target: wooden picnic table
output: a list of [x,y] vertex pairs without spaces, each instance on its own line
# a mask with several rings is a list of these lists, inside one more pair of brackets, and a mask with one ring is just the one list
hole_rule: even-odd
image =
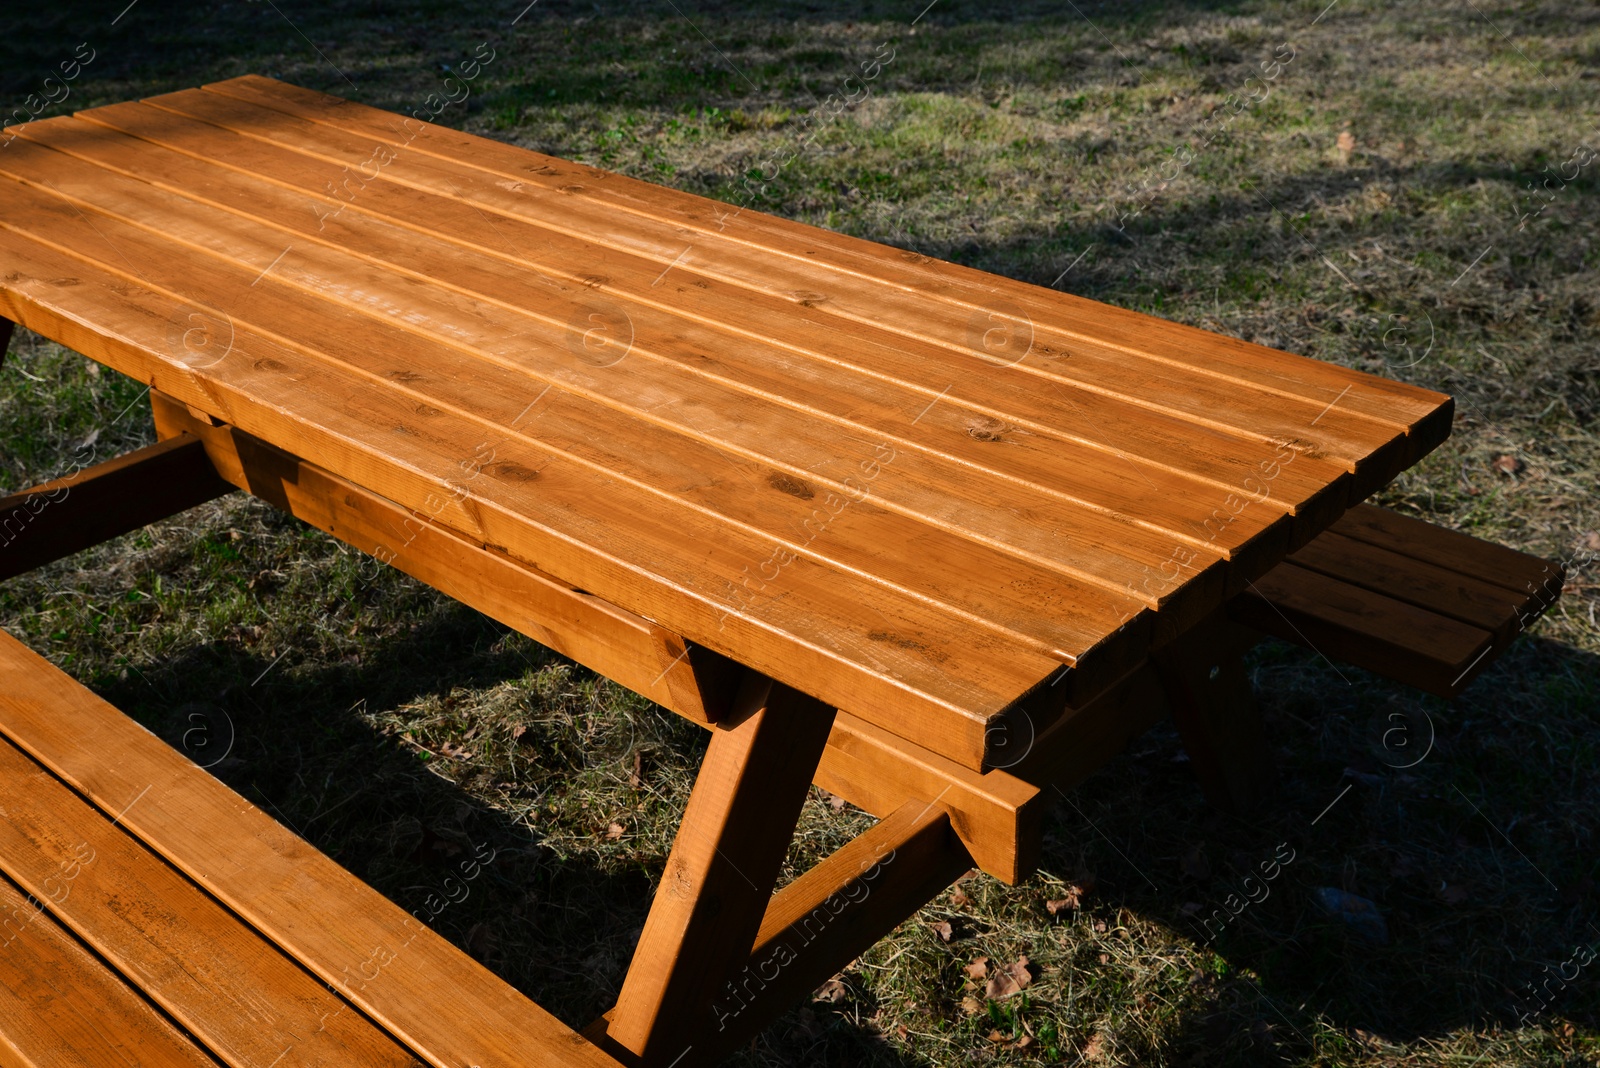
[[[714,729],[713,740],[618,1005],[588,1035],[625,1062],[666,1063],[695,1040],[727,979],[888,852],[906,856],[855,920],[806,949],[823,962],[859,951],[974,861],[1007,879],[1025,876],[1038,828],[1037,786],[1104,758],[1148,720],[1132,710],[1157,663],[1169,682],[1219,677],[1218,626],[1228,604],[1448,436],[1452,401],[1441,394],[692,196],[254,76],[26,125],[0,153],[0,313],[150,386],[161,443],[142,466],[201,464],[194,500],[241,486]],[[886,818],[876,829],[768,902],[801,803],[813,779]],[[1489,647],[1488,624],[1464,615],[1436,674]],[[187,504],[155,503],[149,478],[105,499],[141,522]],[[355,1000],[376,1020],[400,1011]]]
[[[6,305],[21,322],[210,415],[703,646],[977,770],[1027,697],[1035,731],[1140,663],[1154,642],[1183,632],[1446,438],[1452,402],[1444,395],[757,214],[256,77],[31,124],[1,155]],[[409,550],[398,531],[379,556]]]

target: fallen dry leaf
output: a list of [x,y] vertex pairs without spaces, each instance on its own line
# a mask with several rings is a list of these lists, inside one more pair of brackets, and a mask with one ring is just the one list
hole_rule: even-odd
[[813,999],[819,1001],[834,1003],[844,1000],[848,995],[848,988],[836,977],[823,984],[815,993]]
[[976,980],[983,979],[987,976],[989,971],[988,964],[989,958],[983,955],[964,968],[968,977]]
[[1085,1044],[1080,1054],[1085,1060],[1096,1061],[1101,1059],[1105,1056],[1104,1041],[1101,1034],[1097,1032]]
[[1006,1043],[1010,1038],[998,1030],[992,1030],[987,1037],[988,1041],[995,1043]]
[[613,822],[608,825],[605,834],[606,841],[615,841],[621,838],[624,833],[623,825]]
[[633,763],[629,778],[630,786],[635,789],[639,789],[643,784],[642,751],[635,751]]
[[1510,454],[1496,453],[1491,457],[1490,466],[1497,472],[1508,477],[1514,477],[1526,471],[1526,464],[1519,458]]
[[518,723],[511,728],[511,733],[513,740],[518,740],[525,734],[527,729],[524,724]]
[[1036,1040],[1030,1035],[1025,1035],[1016,1041],[1016,1048],[1020,1050],[1029,1048],[1035,1044]]
[[1013,995],[1025,989],[1032,981],[1032,976],[1028,968],[1028,958],[1024,955],[1016,961],[993,973],[986,984],[985,993],[990,1000],[999,1000]]
[[953,931],[950,923],[946,921],[938,921],[929,925],[931,929],[943,942],[948,943],[951,941]]
[[972,904],[972,900],[958,884],[952,892],[951,900],[953,905],[958,908],[966,908]]
[[972,1015],[984,1011],[984,1005],[971,995],[967,995],[963,999],[961,1003],[962,1012],[968,1015]]
[[1091,875],[1074,880],[1066,885],[1063,897],[1046,901],[1046,907],[1052,916],[1065,909],[1081,909],[1083,900],[1094,887],[1095,878]]

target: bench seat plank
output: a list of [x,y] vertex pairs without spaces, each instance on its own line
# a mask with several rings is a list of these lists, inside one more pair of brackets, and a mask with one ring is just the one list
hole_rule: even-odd
[[1271,571],[1229,605],[1232,619],[1252,628],[1310,648],[1329,659],[1351,663],[1387,677],[1399,679],[1436,694],[1450,695],[1464,670],[1486,656],[1495,637],[1489,631],[1460,622],[1287,561]]
[[[287,958],[10,744],[0,740],[0,868],[204,1044],[221,1062],[239,1068],[269,1064],[291,1050],[294,1063],[332,1068],[342,1065],[399,1068],[420,1062]],[[142,798],[134,791],[121,800],[123,805],[166,805],[176,800],[156,786]],[[30,680],[18,678],[7,659],[6,688],[26,689]],[[39,683],[55,688],[47,672],[36,674]]]
[[360,1009],[433,1066],[452,1068],[461,1064],[614,1065],[610,1058],[419,922],[105,702],[59,672],[8,634],[0,633],[0,733],[106,813],[121,814],[120,825]]
[[216,1068],[213,1061],[51,918],[6,880],[0,879],[0,1000],[0,1063],[27,1068],[56,1068],[69,1064],[95,1068]]
[[1230,602],[1229,615],[1250,627],[1444,697],[1454,697],[1558,598],[1565,580],[1563,565],[1364,503]]
[[1332,532],[1397,552],[1503,588],[1523,597],[1534,595],[1547,602],[1560,594],[1565,579],[1562,564],[1486,541],[1464,533],[1367,503],[1351,508],[1330,528]]
[[1503,586],[1382,545],[1359,541],[1331,529],[1288,557],[1293,564],[1329,575],[1348,583],[1405,602],[1434,613],[1493,633],[1497,644],[1507,643],[1522,626],[1519,613],[1529,594],[1525,590],[1520,597]]

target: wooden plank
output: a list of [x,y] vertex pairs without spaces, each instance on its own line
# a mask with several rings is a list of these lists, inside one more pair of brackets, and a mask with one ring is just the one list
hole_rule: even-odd
[[[497,552],[472,543],[385,499],[226,426],[214,428],[194,418],[185,406],[153,390],[151,397],[158,435],[189,433],[199,437],[223,478],[363,551],[377,553],[397,568],[695,722],[708,725],[726,717],[740,669],[735,663]],[[979,774],[844,711],[837,714],[814,782],[874,815],[885,816],[913,797],[937,797],[980,867],[1010,884],[1028,877],[1038,839],[1038,790],[1002,772]]]
[[[396,404],[367,381],[355,382],[245,326],[235,329],[230,356],[208,367],[203,378],[161,356],[169,326],[160,301],[184,307],[170,294],[144,292],[144,283],[22,236],[0,218],[0,243],[13,273],[0,297],[30,327],[261,437],[290,445],[306,459],[444,522],[621,606],[759,669],[764,665],[816,688],[819,698],[870,703],[901,734],[927,733],[954,760],[980,768],[987,719],[1057,671],[1059,660],[1038,656],[960,620],[961,644],[946,643],[953,620],[879,593],[852,599],[847,581],[820,573],[809,559],[797,558],[783,571],[785,595],[731,610],[723,592],[771,552],[770,545],[735,535],[709,541],[695,512],[645,515],[616,506],[602,516],[581,505],[597,495],[551,455],[511,453],[462,486],[459,459],[437,447],[450,417]],[[1137,650],[1146,622],[1136,616],[1119,632],[1117,645],[1098,647],[1072,673],[1079,686]],[[839,633],[838,612],[856,613],[864,602],[883,618],[869,634]],[[347,436],[352,414],[381,437],[369,442]],[[685,541],[697,545],[695,560],[682,560]],[[67,209],[57,217],[68,226],[78,215]],[[639,559],[651,561],[658,570],[644,574]],[[530,469],[540,475],[535,487],[524,478]],[[82,315],[92,305],[94,328]]]
[[[9,635],[0,631],[0,733],[105,813],[120,816],[118,825],[161,856],[437,1068],[456,1068],[460,1063],[603,1066],[614,1062],[480,965],[92,693],[60,673]],[[311,1026],[342,1026],[355,1012]],[[268,1065],[282,1046],[258,1062]]]
[[909,801],[774,895],[763,917],[755,946],[746,965],[725,980],[712,1007],[713,1022],[705,1026],[706,1048],[696,1051],[696,1063],[713,1063],[730,1053],[911,916],[970,867],[972,863],[940,805],[918,800]]
[[1152,658],[1163,681],[1171,713],[1198,782],[1210,803],[1241,818],[1255,812],[1270,780],[1271,769],[1260,712],[1242,656],[1258,640],[1255,635],[1219,614],[1185,637],[1161,649]]
[[[977,866],[1005,883],[1015,884],[1027,878],[1036,867],[1048,798],[1041,798],[1039,787],[1017,777],[1012,769],[978,774],[908,740],[896,736],[844,710],[838,712],[814,783],[869,813],[884,818],[918,798],[933,799],[948,816],[953,829]],[[1072,719],[1082,715],[1083,709],[1071,714]]]
[[68,1064],[100,1068],[215,1068],[216,1063],[58,925],[35,899],[23,895],[8,880],[0,879],[0,1026],[0,1063],[28,1068],[53,1068]]
[[186,510],[231,491],[232,487],[218,479],[199,442],[192,438],[173,438],[126,454],[0,500],[0,581],[9,578]]
[[[478,420],[484,434],[509,432],[538,396],[537,412],[516,431],[607,476],[669,495],[847,569],[1034,638],[1041,648],[1072,650],[1055,597],[1136,596],[1142,606],[1161,607],[1181,628],[1222,598],[1222,556],[1194,535],[1180,550],[1173,535],[1022,489],[900,441],[863,448],[841,439],[870,432],[860,425],[827,426],[811,411],[766,399],[796,376],[773,376],[762,393],[741,392],[652,352],[688,340],[700,351],[721,351],[732,339],[683,339],[693,324],[651,325],[636,308],[627,363],[620,369],[598,366],[558,342],[566,324],[581,316],[588,294],[548,297],[528,313],[509,301],[542,292],[521,279],[501,287],[506,300],[487,310],[485,297],[407,278],[336,243],[295,242],[290,256],[271,230],[252,220],[28,144],[0,167],[27,174],[50,160],[49,196],[73,198],[125,255],[140,257],[153,244],[117,224],[158,226],[161,235],[219,256],[198,279],[192,262],[172,257],[141,275],[219,307],[236,291],[253,288],[250,319],[307,347],[342,330],[349,344],[336,355],[410,400]],[[1282,521],[1252,559],[1263,568],[1287,550],[1288,524]],[[428,372],[397,381],[387,375],[399,354]],[[420,261],[446,277],[458,273],[429,248]],[[1152,570],[1167,563],[1181,581],[1150,582]],[[826,536],[804,537],[822,506]],[[909,430],[914,413],[901,410],[895,416]],[[1243,527],[1255,526],[1263,511],[1245,514]],[[908,546],[905,554],[882,552],[885,545]],[[462,441],[457,451],[470,456],[474,441]],[[359,233],[348,242],[358,251],[366,242]],[[260,264],[278,261],[263,279]],[[302,203],[291,218],[307,219]]]
[[606,1041],[626,1050],[643,1065],[671,1065],[702,1039],[712,1002],[726,977],[748,959],[833,718],[832,708],[751,672],[740,695],[735,724],[715,729],[606,1033]]
[[1564,585],[1564,568],[1559,562],[1549,561],[1370,504],[1361,504],[1350,509],[1331,529],[1335,533],[1409,556],[1501,587],[1526,597],[1531,594],[1546,602],[1555,600]]
[[[879,339],[865,327],[843,344],[838,333],[813,325],[787,301],[755,295],[731,302],[719,283],[697,278],[661,287],[659,265],[519,220],[505,217],[486,230],[483,213],[455,198],[379,183],[363,190],[358,207],[331,200],[320,213],[305,210],[325,198],[331,165],[218,129],[211,131],[216,151],[195,155],[192,120],[145,105],[127,104],[95,109],[81,117],[110,126],[103,137],[82,138],[71,124],[34,130],[34,140],[111,169],[299,234],[302,240],[354,249],[391,269],[417,271],[445,286],[522,305],[563,295],[593,303],[597,289],[627,300],[635,350],[789,403],[802,403],[809,416],[836,419],[847,432],[869,433],[991,474],[990,492],[1008,492],[1010,484],[1072,500],[1231,556],[1297,505],[1279,497],[1305,469],[1294,471],[1257,508],[1221,530],[1204,531],[1212,509],[1253,475],[1248,464],[1217,468],[1210,482],[1181,469],[1186,463],[1207,470],[1213,450],[1225,455],[1240,444],[1223,440],[1216,450],[1161,448],[1179,429],[1129,410],[1122,418],[1100,407],[1092,420],[1082,407],[1029,387],[973,407],[961,395],[992,376],[964,374],[942,391],[912,388],[894,368],[914,376],[932,355],[908,351],[902,339]],[[539,248],[537,267],[516,252],[518,248]],[[1064,424],[1080,424],[1080,438],[1063,436]],[[112,130],[134,133],[143,140],[131,145]],[[1318,496],[1326,484],[1314,481],[1305,491]],[[772,323],[784,323],[782,338],[773,338]],[[527,286],[530,266],[541,285]],[[907,416],[918,412],[913,439]],[[667,343],[647,345],[652,332]]]
[[[923,332],[915,325],[937,317],[941,304],[875,286],[871,275],[816,280],[813,261],[791,264],[762,247],[702,233],[705,249],[688,269],[710,285],[720,281],[735,288],[741,303],[760,293],[809,310],[805,313],[851,337],[876,329],[898,337],[898,346],[924,349],[924,374],[972,365],[952,378],[995,377],[1023,391],[1084,390],[1095,413],[1123,404],[1181,419],[1190,432],[1203,425],[1257,444],[1286,443],[1309,457],[1328,451],[1325,438],[1351,419],[1341,410],[1318,423],[1339,389],[1329,390],[1297,407],[1293,400],[1273,393],[1252,408],[1240,383],[1203,376],[1188,378],[1170,366],[1128,369],[1128,352],[1075,345],[1069,350],[1040,345],[1043,369],[1024,363],[1002,369],[975,347],[974,337],[983,335],[988,308],[964,308],[941,331]],[[475,173],[466,163],[407,153],[405,166],[388,168],[377,185],[394,182],[470,201],[478,210],[526,220],[651,258],[659,269],[678,260],[685,247],[684,232],[674,227],[652,227],[639,215],[619,230],[615,210],[590,203],[578,186],[543,187],[539,196],[528,165],[505,178]],[[217,101],[214,94],[186,91],[145,101],[271,143],[352,167],[383,146],[344,134],[324,121],[322,130],[264,109]],[[1255,421],[1282,422],[1282,405],[1289,405],[1293,419],[1265,438]],[[1366,436],[1378,442],[1401,428],[1384,428],[1357,418]],[[857,313],[829,321],[863,290],[872,294]],[[1208,415],[1228,410],[1253,425],[1248,431]],[[400,134],[381,128],[363,132],[398,148]],[[343,121],[350,111],[319,112],[318,120]],[[907,298],[892,316],[877,313],[898,299]],[[930,396],[953,385],[947,378],[930,386]],[[478,219],[466,232],[499,229]],[[1151,402],[1151,387],[1176,408]],[[1307,428],[1317,426],[1319,440],[1308,440]],[[1060,365],[1081,365],[1068,375]],[[1352,469],[1349,459],[1338,460],[1344,470]],[[1104,384],[1121,383],[1120,392]]]
[[[1184,344],[1163,347],[1160,371],[1136,365],[1150,356],[1148,317],[1136,317],[1134,344],[1108,344],[1083,323],[1099,318],[1101,306],[1030,287],[1013,287],[1029,304],[1020,316],[1030,319],[1041,349],[1072,357],[1004,368],[1005,373],[1026,373],[1112,394],[1115,383],[1138,379],[1142,385],[1123,394],[1212,425],[1259,428],[1272,424],[1284,440],[1307,437],[1306,428],[1316,426],[1314,450],[1337,456],[1352,468],[1370,467],[1357,482],[1368,493],[1401,468],[1395,466],[1407,453],[1406,430],[1441,441],[1449,425],[1447,397],[1390,383],[1372,386],[1382,416],[1369,414],[1366,378],[1305,364],[1304,374],[1339,378],[1340,386],[1307,389],[1285,370],[1297,361],[1240,343],[1227,353],[1228,371],[1220,374],[1213,359],[1183,355]],[[830,258],[815,249],[793,250],[787,261],[772,254],[779,242],[761,241],[755,246],[707,227],[686,239],[682,226],[652,222],[649,213],[636,215],[619,231],[612,205],[589,204],[589,184],[613,187],[614,178],[579,186],[541,174],[545,161],[529,162],[524,155],[513,171],[495,168],[498,146],[476,137],[439,156],[440,164],[483,167],[539,190],[542,196],[521,196],[528,215],[559,201],[568,218],[585,218],[589,228],[670,262],[690,243],[723,276],[753,289],[804,296],[806,304],[853,324],[876,324],[953,350],[965,347],[971,317],[996,307],[992,297],[979,296],[974,302],[953,300],[948,286],[938,300],[881,282],[885,257],[906,255],[883,249],[865,270],[828,270]],[[248,116],[190,93],[172,107],[249,134],[284,142],[307,134],[279,120]],[[370,134],[413,149],[425,141],[369,110]],[[362,114],[354,108],[321,103],[305,110],[330,129]],[[1385,423],[1403,400],[1419,413],[1415,422]],[[292,107],[270,91],[258,102],[287,114]],[[456,182],[480,203],[494,203],[464,180]],[[1212,338],[1194,330],[1188,348]],[[231,92],[226,84],[218,84],[209,95]],[[1170,390],[1149,383],[1171,381]]]
[[198,439],[223,480],[393,566],[533,639],[704,726],[724,718],[733,695],[737,665],[654,624],[509,558],[505,553],[473,543],[433,521],[228,426],[209,426],[193,417],[186,406],[154,390],[150,399],[159,436],[191,435]]
[[208,84],[204,89],[351,132],[404,144],[405,150],[515,178],[530,187],[596,203],[643,220],[656,219],[687,235],[724,236],[816,270],[893,286],[921,297],[985,307],[1007,297],[1020,302],[1029,317],[1068,336],[1106,345],[1140,359],[1171,363],[1212,375],[1309,398],[1330,397],[1352,384],[1359,388],[1342,402],[1377,419],[1410,428],[1436,416],[1439,393],[1278,351],[902,250],[723,203],[507,145],[444,127],[421,123],[337,97],[254,75]]
[[1230,618],[1252,628],[1310,648],[1329,659],[1348,662],[1446,698],[1455,695],[1470,679],[1470,672],[1486,664],[1495,637],[1489,632],[1285,561],[1228,604]]
[[[130,838],[8,742],[0,741],[0,853],[0,868],[226,1064],[244,1068],[270,1063],[291,1051],[299,1064],[315,1065],[405,1066],[418,1064],[415,1058],[202,892]],[[5,691],[60,688],[62,677],[53,668],[29,678],[18,675],[7,660]],[[158,804],[178,799],[129,796],[123,804]]]
[[[1380,545],[1351,538],[1329,530],[1289,557],[1293,563],[1494,633],[1497,644],[1507,643],[1524,627],[1523,616],[1539,589],[1514,591],[1501,584],[1418,557],[1426,549],[1402,542]],[[1557,571],[1543,572],[1544,561],[1525,556],[1518,563],[1522,572],[1560,580]],[[1481,541],[1485,565],[1478,572],[1493,573],[1492,563],[1508,550]],[[1531,572],[1535,563],[1541,565],[1541,572]]]

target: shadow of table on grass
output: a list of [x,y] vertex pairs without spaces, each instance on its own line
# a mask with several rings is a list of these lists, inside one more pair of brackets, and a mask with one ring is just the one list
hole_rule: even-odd
[[[124,680],[100,686],[101,694],[403,908],[432,916],[434,929],[572,1027],[580,1028],[613,1004],[665,860],[677,815],[664,818],[651,841],[636,850],[607,840],[624,819],[593,780],[635,777],[636,789],[681,807],[705,741],[700,729],[605,683],[597,694],[590,674],[459,605],[447,604],[410,630],[371,642],[359,661],[295,671],[227,642],[196,645],[163,662],[134,665]],[[780,1063],[913,1065],[873,1036],[829,1014],[798,1009],[773,1027]],[[488,781],[469,751],[494,742],[482,734],[457,746],[375,723],[365,710],[417,709],[481,719],[517,752],[496,762],[527,775],[532,756],[548,762],[532,782]],[[584,745],[595,725],[541,714],[539,690],[515,685],[530,673],[558,678],[560,695],[587,694],[597,716],[646,721]],[[592,826],[574,831],[575,794],[589,789],[597,799]]]

